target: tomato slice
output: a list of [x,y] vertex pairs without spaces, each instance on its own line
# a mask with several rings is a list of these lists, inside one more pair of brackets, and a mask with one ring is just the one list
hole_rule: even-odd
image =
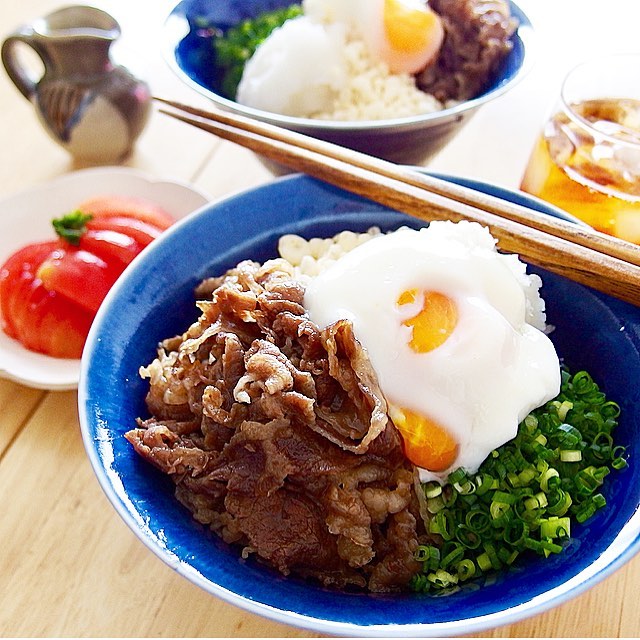
[[16,303],[13,313],[17,338],[30,350],[41,352],[47,352],[45,343],[49,336],[42,336],[36,327],[42,312],[46,307],[50,299],[58,294],[47,291],[39,280],[34,279],[30,282],[24,280],[19,290],[20,298]]
[[117,231],[105,229],[89,229],[82,236],[79,243],[79,249],[92,253],[103,260],[108,263],[115,259],[122,264],[121,271],[141,252],[144,246],[127,234]]
[[95,218],[108,217],[120,217],[133,218],[153,225],[164,231],[176,221],[172,216],[158,205],[145,199],[125,196],[103,196],[88,200],[79,205],[78,209],[86,214],[92,214]]
[[140,252],[174,222],[173,218],[159,206],[144,199],[130,197],[108,196],[90,200],[81,205],[79,210],[54,220],[54,227],[61,240],[28,245],[13,254],[0,269],[0,323],[5,333],[19,340],[29,349],[62,358],[79,358],[94,316],[108,292],[126,267]]
[[27,349],[60,358],[79,358],[92,321],[92,314],[53,291],[48,291],[36,276],[39,265],[60,247],[58,242],[45,242],[24,247],[12,255],[4,264],[0,270],[0,307],[2,318],[2,328],[9,336],[20,341]]
[[0,315],[2,319],[2,327],[10,336],[15,337],[16,327],[16,316],[23,305],[24,297],[30,288],[32,283],[35,279],[35,272],[44,259],[50,255],[53,250],[60,245],[56,241],[28,244],[10,256],[0,269]]
[[36,275],[42,282],[45,288],[51,291],[55,291],[68,299],[76,302],[85,309],[94,313],[97,311],[104,298],[123,270],[120,264],[110,264],[94,254],[81,249],[57,249],[39,267]]
[[40,281],[36,279],[24,293],[20,309],[16,316],[17,320],[15,336],[27,349],[60,358],[80,358],[93,318],[92,314],[55,292],[46,290]]
[[80,358],[94,315],[73,302],[54,292],[47,292],[48,296],[32,308],[30,316],[31,333],[39,335],[39,342],[38,347],[34,349],[55,357],[64,358]]
[[18,283],[14,291],[14,297],[10,310],[12,322],[12,335],[23,341],[28,348],[34,348],[34,344],[39,343],[39,336],[35,335],[31,336],[28,330],[30,328],[29,317],[32,307],[40,303],[40,301],[48,296],[48,293],[36,278],[23,277]]
[[132,218],[121,216],[110,217],[102,216],[98,218],[90,220],[86,223],[87,228],[91,230],[97,229],[117,231],[126,234],[138,242],[144,247],[148,245],[162,233],[162,229],[148,222]]

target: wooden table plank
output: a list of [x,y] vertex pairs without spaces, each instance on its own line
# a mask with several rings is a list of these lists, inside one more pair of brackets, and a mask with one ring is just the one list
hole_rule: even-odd
[[[253,153],[243,148],[226,141],[221,141],[220,145],[194,183],[216,199],[271,181],[275,177],[273,172]],[[205,136],[214,137],[209,134],[201,132]]]
[[[640,637],[640,605],[638,601],[638,596],[640,592],[640,556],[636,556],[618,572],[623,578],[623,589],[618,602],[621,611],[618,632],[618,636],[623,638]],[[606,616],[610,615],[609,611],[605,610],[608,595],[603,594],[602,615]]]
[[6,380],[0,380],[0,410],[2,417],[0,425],[0,463],[6,451],[29,419],[31,414],[45,395],[44,391],[26,388],[16,383]]
[[[45,393],[0,379],[0,573],[0,636],[314,637],[311,633],[249,614],[200,590],[155,557],[120,519],[101,490],[84,451],[78,425],[75,392]],[[521,0],[520,4],[538,21],[545,45],[540,64],[522,85],[499,101],[484,108],[449,147],[433,161],[431,168],[490,180],[513,187],[517,183],[530,146],[555,93],[554,84],[571,58],[635,44],[636,21],[631,16],[633,2],[613,0],[605,8],[593,0]],[[155,113],[127,164],[157,176],[192,181],[216,198],[270,180],[273,173],[251,153]],[[523,621],[474,635],[485,637],[635,637],[640,635],[640,610],[634,596],[640,585],[640,558],[634,559],[605,581],[562,606]],[[42,182],[79,167],[43,132],[29,103],[20,96],[4,73],[0,73],[0,103],[3,107],[0,132],[4,160],[0,163],[0,197]],[[192,103],[207,103],[174,77],[161,55],[159,35],[163,18],[174,0],[96,0],[120,20],[124,33],[115,53],[151,81],[154,92]],[[3,5],[0,21],[3,32],[61,5],[55,0],[25,0]],[[561,57],[563,39],[578,46]],[[509,146],[510,162],[499,162]],[[604,12],[602,20],[593,18],[594,12]]]
[[[621,622],[619,617],[610,615],[613,602],[622,602],[625,597],[626,567],[615,574],[576,598],[564,604],[539,615],[528,618],[515,624],[507,625],[479,635],[486,637],[504,638],[515,637],[531,638],[549,636],[552,630],[553,637],[624,637],[621,633]],[[640,629],[637,625],[636,632]]]

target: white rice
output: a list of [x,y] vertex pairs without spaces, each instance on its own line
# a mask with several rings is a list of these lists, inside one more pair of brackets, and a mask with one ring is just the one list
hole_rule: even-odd
[[313,21],[304,15],[287,21],[259,46],[245,67],[236,98],[239,103],[255,108],[283,115],[327,120],[348,121],[374,120],[406,117],[438,111],[446,106],[433,96],[418,89],[413,76],[408,74],[391,73],[387,65],[374,59],[365,43],[342,25],[327,25]]
[[405,117],[441,111],[445,106],[432,95],[419,90],[416,86],[414,77],[409,74],[391,73],[387,65],[374,60],[364,42],[354,38],[348,38],[344,51],[344,56],[346,67],[346,81],[338,93],[329,110],[313,113],[309,116],[317,119],[347,121],[374,120]]
[[[330,238],[312,238],[308,240],[294,234],[286,234],[279,239],[278,252],[282,260],[290,265],[289,271],[292,276],[306,282],[329,267],[342,256],[361,244],[381,234],[380,228],[372,227],[365,233],[356,233],[349,231],[343,231]],[[545,302],[539,292],[542,282],[539,276],[527,273],[527,265],[515,254],[500,254],[505,265],[513,272],[524,292],[526,301],[526,322],[543,332],[548,332],[553,328],[546,325]],[[452,225],[463,231],[469,242],[485,243],[495,241],[486,228],[476,223],[468,222],[435,222],[434,225],[441,226],[443,231]]]
[[315,237],[308,240],[294,234],[286,234],[279,239],[278,254],[292,266],[292,275],[301,280],[315,276],[328,268],[337,260],[354,248],[380,234],[380,228],[372,227],[365,233],[357,233],[350,231],[343,231],[330,238],[321,238]]

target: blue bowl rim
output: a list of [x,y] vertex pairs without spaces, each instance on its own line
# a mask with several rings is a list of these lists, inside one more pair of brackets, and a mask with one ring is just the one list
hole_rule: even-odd
[[188,0],[180,0],[166,18],[161,45],[164,57],[171,69],[186,84],[218,105],[230,111],[296,130],[343,132],[368,132],[390,128],[397,130],[412,130],[430,123],[440,123],[451,120],[458,120],[483,105],[501,96],[522,80],[529,72],[534,64],[535,54],[535,37],[533,25],[527,16],[513,0],[509,0],[514,14],[520,22],[516,35],[521,39],[523,46],[523,58],[522,63],[509,80],[479,96],[440,111],[409,117],[376,120],[346,121],[321,120],[277,114],[246,106],[218,94],[195,80],[178,64],[175,54],[176,41],[168,37],[167,33],[172,31],[168,26],[175,20],[186,21],[186,15],[180,12]]
[[[87,455],[101,487],[118,514],[145,546],[170,567],[208,593],[240,608],[275,621],[320,633],[337,636],[402,637],[441,637],[479,632],[517,622],[560,605],[581,594],[615,572],[640,551],[640,504],[609,546],[592,564],[585,567],[565,583],[516,606],[489,614],[442,622],[359,625],[351,622],[332,621],[272,606],[233,592],[213,582],[166,548],[160,536],[144,528],[144,524],[132,509],[123,487],[115,487],[99,455],[99,436],[94,434],[84,409],[89,406],[88,372],[92,354],[100,340],[99,329],[112,301],[126,285],[141,258],[137,258],[113,287],[99,310],[90,332],[82,359],[78,398],[80,429]],[[530,201],[537,211],[546,210],[550,215],[573,221],[572,216],[524,193],[462,177],[430,172],[431,174],[476,188],[483,186],[498,197],[517,196],[519,200]],[[168,234],[158,240],[157,244],[166,243],[176,230],[209,212],[217,206],[231,201],[251,191],[267,188],[275,183],[309,177],[300,174],[291,174],[274,179],[265,184],[238,192],[206,205],[174,225]]]

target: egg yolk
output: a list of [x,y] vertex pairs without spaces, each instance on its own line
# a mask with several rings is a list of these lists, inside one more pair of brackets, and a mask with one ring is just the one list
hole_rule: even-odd
[[390,416],[394,424],[403,437],[404,452],[406,456],[412,463],[429,471],[438,472],[446,470],[453,464],[458,454],[458,444],[445,429],[431,419],[408,410],[390,406]]
[[[453,464],[458,454],[458,443],[443,427],[431,419],[408,410],[390,405],[390,416],[403,438],[405,454],[410,461],[418,466],[433,472],[444,471]],[[423,293],[422,309],[413,317],[402,322],[413,329],[409,345],[413,351],[419,354],[427,353],[444,343],[453,331],[457,323],[458,315],[455,302],[439,292],[429,291]],[[412,289],[403,292],[397,299],[398,306],[415,303],[419,294],[418,289]]]
[[385,0],[383,18],[384,29],[389,43],[395,50],[407,53],[416,53],[421,52],[428,48],[436,35],[440,41],[441,22],[439,16],[422,3],[415,0]]
[[[429,291],[423,293],[423,304],[422,309],[417,315],[404,321],[403,325],[412,327],[412,337],[409,344],[413,351],[417,353],[426,353],[436,348],[445,342],[456,326],[458,317],[455,302],[448,297],[438,292]],[[415,289],[404,291],[398,298],[396,303],[400,306],[415,303],[419,291]]]

